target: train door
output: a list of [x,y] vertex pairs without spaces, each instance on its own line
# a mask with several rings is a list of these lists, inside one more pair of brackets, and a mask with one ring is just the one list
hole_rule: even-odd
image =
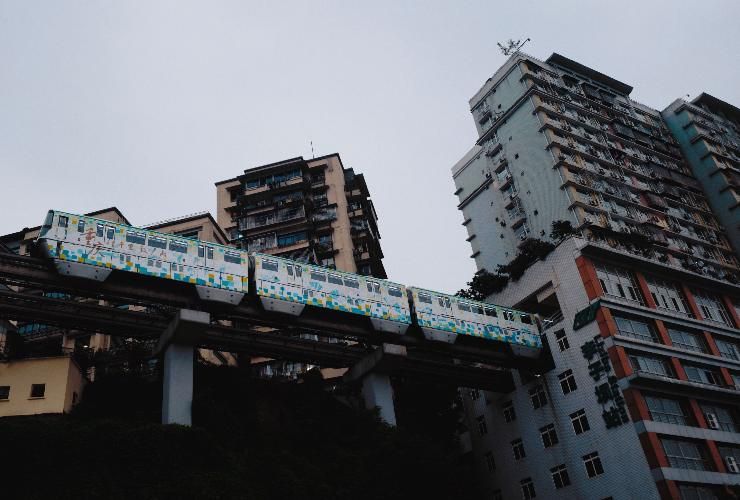
[[286,292],[291,300],[302,301],[303,295],[303,270],[301,265],[297,263],[286,263]]
[[107,266],[112,266],[115,250],[116,234],[114,226],[105,225],[104,242],[104,248],[100,248],[100,255],[102,263]]

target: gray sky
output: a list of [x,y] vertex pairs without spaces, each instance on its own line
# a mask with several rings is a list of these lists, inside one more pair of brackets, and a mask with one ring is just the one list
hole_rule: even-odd
[[736,105],[740,104],[740,66],[738,62],[740,1],[648,1],[597,2],[389,1],[360,2],[134,1],[0,1],[0,235],[41,223],[48,208],[85,212],[115,205],[136,225],[203,210],[215,211],[215,181],[235,176],[243,169],[300,155],[311,157],[309,141],[313,139],[317,156],[339,151],[346,166],[365,174],[378,214],[386,267],[391,280],[454,293],[475,272],[449,170],[468,149],[477,136],[466,102],[505,59],[496,48],[496,41],[531,37],[524,51],[543,59],[556,51],[634,86],[632,98],[660,110],[677,97],[709,92]]

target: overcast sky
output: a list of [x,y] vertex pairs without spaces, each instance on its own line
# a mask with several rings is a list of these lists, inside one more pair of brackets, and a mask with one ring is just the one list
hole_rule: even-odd
[[511,1],[250,2],[246,1],[0,1],[0,235],[39,224],[49,208],[83,213],[115,205],[136,225],[205,210],[215,213],[215,182],[238,175],[247,168],[300,155],[311,158],[310,140],[318,155],[339,152],[345,165],[365,174],[378,214],[386,267],[391,280],[452,293],[463,286],[475,270],[454,191],[450,168],[473,144],[477,134],[466,102],[504,61],[495,44],[510,38],[531,38],[524,51],[545,60],[554,50],[634,86],[632,98],[660,110],[676,98],[705,91],[739,105],[740,1],[637,1],[633,2]]

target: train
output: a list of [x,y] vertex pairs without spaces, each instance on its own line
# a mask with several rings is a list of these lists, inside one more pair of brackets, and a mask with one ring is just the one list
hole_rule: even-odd
[[389,280],[345,272],[308,263],[130,226],[82,215],[49,210],[36,242],[42,254],[52,260],[59,274],[103,281],[114,271],[130,272],[152,277],[193,284],[201,300],[237,305],[249,294],[256,296],[266,310],[297,316],[302,314],[306,307],[327,309],[367,317],[375,330],[403,335],[413,323],[418,325],[426,339],[438,342],[454,343],[464,336],[504,342],[520,347],[541,348],[542,342],[532,315],[518,310],[397,283]]

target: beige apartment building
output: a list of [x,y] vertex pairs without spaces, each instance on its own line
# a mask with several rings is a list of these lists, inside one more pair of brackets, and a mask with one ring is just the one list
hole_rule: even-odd
[[363,175],[345,167],[337,153],[308,160],[298,157],[245,170],[243,175],[217,182],[217,222],[225,229],[231,243],[247,250],[278,255],[311,262],[340,270],[385,278],[376,213]]

